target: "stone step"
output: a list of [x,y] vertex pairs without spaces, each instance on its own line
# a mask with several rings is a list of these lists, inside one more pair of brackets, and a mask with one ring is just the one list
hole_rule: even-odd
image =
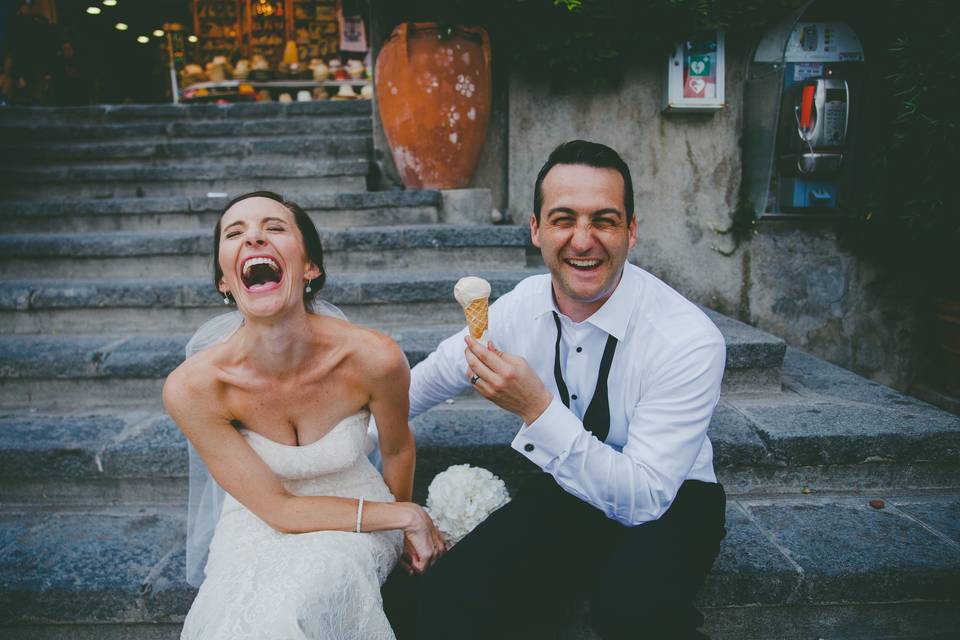
[[[805,487],[811,492],[960,488],[960,418],[791,349],[785,363],[785,393],[723,395],[709,428],[718,476],[730,492],[740,495],[797,494]],[[154,393],[124,407],[116,394],[73,398],[59,411],[54,396],[39,397],[36,410],[24,407],[0,412],[0,485],[1,502],[79,504],[185,503],[188,470],[185,439],[159,405],[159,379]],[[451,464],[464,462],[488,468],[514,487],[536,469],[508,446],[521,424],[518,419],[469,390],[413,420],[418,453],[418,497],[434,475]],[[116,350],[100,359],[102,374],[149,375],[168,368],[157,348],[152,361],[137,363],[130,351]],[[77,368],[95,369],[96,363],[52,359],[50,351],[36,350],[36,365],[74,376]],[[397,336],[411,356],[422,353],[415,337]],[[834,381],[826,390],[817,390],[804,383],[811,377],[822,383]],[[108,402],[98,408],[92,397]]]
[[[213,287],[211,276],[201,278],[150,280],[73,281],[66,287],[59,282],[44,280],[0,282],[0,334],[118,333],[190,332],[212,316],[225,310],[222,300]],[[478,275],[491,282],[493,300],[511,289],[522,279],[543,271],[538,269],[488,269],[468,270],[452,267],[444,272],[392,270],[360,274],[330,274],[322,293],[323,298],[340,307],[354,323],[373,326],[422,326],[427,318],[432,323],[461,323],[464,315],[451,296],[455,283],[461,276]]]
[[[960,500],[958,493],[917,493],[892,491],[860,496],[838,495],[767,498],[731,497],[727,507],[727,534],[713,568],[695,601],[706,617],[704,629],[716,640],[763,638],[792,639],[949,638],[960,622],[960,530],[957,517]],[[196,592],[185,583],[184,518],[183,511],[144,506],[140,508],[50,512],[5,507],[0,525],[4,551],[0,558],[0,630],[8,638],[174,638]],[[594,639],[583,611],[565,613],[566,630],[546,637],[563,640]],[[884,509],[870,508],[868,498],[884,498]]]
[[[211,233],[222,209],[230,199],[242,193],[234,192],[225,197],[168,197],[146,198],[84,199],[67,198],[59,199],[11,201],[0,203],[0,233],[32,233],[49,232],[62,233],[106,231],[167,231],[202,230]],[[434,224],[440,222],[441,193],[429,190],[394,191],[322,194],[307,193],[298,195],[295,201],[309,213],[318,227],[337,228],[364,226],[388,226],[402,224]]]
[[204,161],[210,163],[230,161],[254,162],[269,158],[293,156],[302,158],[333,159],[368,157],[372,149],[372,139],[368,132],[351,134],[325,134],[308,137],[281,136],[266,138],[208,138],[200,140],[155,138],[132,141],[74,142],[0,144],[0,168],[14,167],[29,163],[77,165],[102,161],[136,163],[148,166],[164,166],[188,160],[193,162]]
[[[0,236],[0,276],[9,279],[32,278],[51,278],[62,282],[75,279],[139,278],[147,281],[161,273],[164,278],[201,277],[211,272],[212,256],[211,231],[119,232],[74,234],[16,234]],[[413,225],[371,228],[321,230],[325,269],[329,272],[340,273],[388,269],[421,269],[443,264],[456,264],[463,269],[490,268],[508,265],[525,266],[530,230],[516,226]]]
[[115,123],[119,124],[154,121],[165,122],[224,120],[245,120],[306,117],[319,118],[342,117],[369,117],[372,113],[372,104],[367,101],[315,101],[290,103],[268,102],[220,104],[95,105],[68,107],[37,107],[7,106],[0,114],[0,124],[13,124],[42,126],[61,123]]
[[141,165],[101,165],[86,167],[62,166],[57,167],[43,166],[8,168],[0,175],[0,190],[7,199],[59,196],[109,198],[154,197],[189,195],[196,196],[212,192],[241,192],[265,189],[290,194],[307,191],[318,193],[365,191],[369,162],[365,159],[310,161],[285,158],[256,164],[238,163],[207,164],[187,163],[156,167]]
[[197,120],[189,119],[177,121],[160,120],[154,121],[136,121],[119,124],[112,121],[104,124],[88,123],[66,124],[58,120],[47,124],[33,122],[19,124],[0,118],[0,139],[7,142],[77,141],[154,138],[158,137],[192,139],[199,138],[239,138],[289,136],[311,136],[328,134],[369,134],[372,129],[371,119],[367,116],[351,117],[300,117],[249,119]]
[[[159,397],[162,381],[183,359],[185,345],[191,333],[156,335],[146,334],[90,334],[21,336],[17,335],[0,335],[0,404],[39,407],[51,406],[52,401],[68,406],[71,402],[100,398],[105,402],[148,402]],[[728,336],[725,388],[728,392],[775,391],[773,384],[763,385],[768,379],[778,381],[784,347],[783,343],[758,331],[745,329]],[[456,324],[444,325],[422,319],[414,325],[400,326],[394,324],[380,325],[381,329],[402,347],[411,366],[425,358],[444,339],[462,329],[462,320]]]

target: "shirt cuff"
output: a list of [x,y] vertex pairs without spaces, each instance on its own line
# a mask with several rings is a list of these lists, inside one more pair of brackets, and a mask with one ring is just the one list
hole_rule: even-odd
[[542,469],[547,470],[556,466],[553,461],[561,462],[570,452],[574,443],[583,431],[582,423],[555,395],[549,406],[532,424],[522,427],[510,446]]

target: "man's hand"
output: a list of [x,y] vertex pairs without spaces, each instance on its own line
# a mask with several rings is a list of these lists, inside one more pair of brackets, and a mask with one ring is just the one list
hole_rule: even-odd
[[504,409],[517,415],[529,426],[547,409],[552,400],[552,396],[540,379],[523,358],[498,351],[490,341],[484,346],[467,334],[465,338],[467,345],[465,354],[468,365],[467,376],[482,395]]

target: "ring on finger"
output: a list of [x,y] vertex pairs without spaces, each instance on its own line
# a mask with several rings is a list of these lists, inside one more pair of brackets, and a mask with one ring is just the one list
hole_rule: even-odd
[[474,385],[476,385],[480,378],[479,374],[474,374],[470,379],[470,383]]

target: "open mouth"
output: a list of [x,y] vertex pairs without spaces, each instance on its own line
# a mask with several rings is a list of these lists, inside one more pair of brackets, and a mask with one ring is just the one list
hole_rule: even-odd
[[601,259],[589,259],[569,258],[564,260],[565,263],[579,271],[590,271],[599,267],[601,263]]
[[265,256],[249,257],[243,264],[241,275],[242,283],[248,291],[253,292],[273,289],[280,285],[283,275],[283,270],[273,258]]

